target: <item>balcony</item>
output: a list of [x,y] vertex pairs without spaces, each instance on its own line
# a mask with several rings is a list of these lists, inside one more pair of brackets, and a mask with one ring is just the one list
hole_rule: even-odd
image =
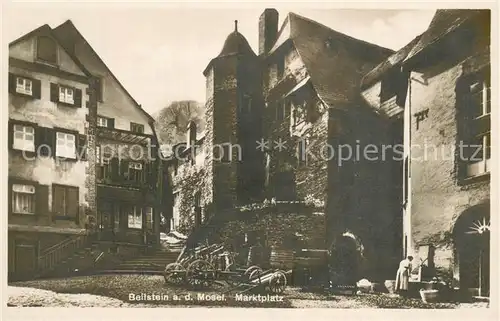
[[110,160],[97,166],[96,181],[98,185],[112,186],[145,191],[155,191],[157,180],[157,171],[154,162],[147,162],[143,161],[139,162],[131,162],[127,160],[120,160],[117,158],[113,158]]
[[97,138],[100,139],[115,141],[130,144],[145,145],[153,143],[154,136],[149,134],[139,133],[115,128],[101,127],[97,127]]

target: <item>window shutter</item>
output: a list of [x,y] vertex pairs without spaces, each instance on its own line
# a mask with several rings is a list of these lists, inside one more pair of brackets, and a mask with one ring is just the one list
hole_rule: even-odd
[[40,146],[43,144],[44,140],[45,132],[45,128],[43,127],[36,127],[35,130],[35,151],[41,155],[44,156],[46,156],[47,150],[46,148],[41,149]]
[[12,122],[9,122],[8,125],[8,148],[11,149],[13,148],[14,126]]
[[74,106],[79,108],[82,107],[82,90],[74,88]]
[[102,84],[102,80],[101,78],[97,78],[95,83],[96,93],[96,97],[99,102],[103,102],[103,95]]
[[56,133],[54,129],[50,128],[45,128],[45,134],[44,139],[45,137],[44,145],[45,143],[48,147],[49,146],[51,153],[50,157],[55,157],[56,149]]
[[53,202],[52,211],[56,216],[63,216],[65,215],[64,206],[65,189],[62,187],[58,186],[54,186],[53,190],[53,194],[52,198]]
[[16,76],[14,74],[10,73],[9,74],[8,83],[8,87],[9,93],[16,93]]
[[81,161],[86,161],[87,159],[87,136],[85,135],[79,134],[78,137],[77,154]]
[[66,190],[66,201],[67,215],[70,217],[74,218],[76,223],[78,224],[79,222],[79,217],[78,212],[79,208],[78,195],[78,188],[71,187],[67,187]]
[[115,122],[114,118],[108,118],[107,125],[108,128],[115,128]]
[[146,227],[151,230],[153,228],[152,223],[153,209],[149,207],[146,207],[145,215],[146,217]]
[[126,173],[128,173],[129,160],[123,159],[120,162],[120,174],[122,178],[126,177]]
[[33,98],[40,99],[41,97],[41,81],[37,79],[32,79],[32,94]]
[[111,178],[114,180],[118,179],[119,175],[119,159],[115,157],[114,157],[110,160],[111,172]]
[[[37,152],[42,156],[54,156],[54,151],[53,149],[54,145],[54,132],[51,128],[39,127],[35,127],[35,147]],[[44,144],[43,148],[40,147]]]
[[36,200],[35,209],[35,213],[40,216],[46,216],[50,217],[49,206],[48,207],[49,195],[49,186],[47,185],[38,185],[37,184],[35,193]]
[[59,102],[59,87],[57,84],[51,83],[50,84],[50,101],[55,102]]

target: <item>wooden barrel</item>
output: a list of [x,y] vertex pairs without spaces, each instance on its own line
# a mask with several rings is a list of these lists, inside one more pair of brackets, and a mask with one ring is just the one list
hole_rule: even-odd
[[284,269],[285,270],[292,269],[294,265],[294,251],[292,250],[276,248],[272,248],[270,255],[270,264],[272,268]]

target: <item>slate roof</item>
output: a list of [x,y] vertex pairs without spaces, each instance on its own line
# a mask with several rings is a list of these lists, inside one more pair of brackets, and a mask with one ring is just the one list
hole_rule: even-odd
[[234,54],[251,54],[255,55],[248,42],[242,34],[235,30],[235,31],[229,34],[224,43],[223,48],[218,56],[219,57]]
[[441,39],[448,34],[476,15],[482,13],[489,11],[490,10],[451,9],[440,9],[442,10],[437,10],[427,30],[422,35],[419,41],[412,49],[407,56],[405,62],[413,58],[426,48]]
[[206,76],[208,71],[212,65],[217,59],[222,57],[241,54],[253,57],[257,57],[255,53],[249,44],[247,40],[242,34],[238,32],[235,27],[235,30],[228,35],[225,41],[222,49],[218,56],[212,59],[211,60],[203,71],[203,75]]
[[74,56],[72,52],[68,51],[64,45],[63,46],[62,40],[54,31],[48,24],[45,24],[16,39],[9,43],[9,48],[21,42],[34,36],[45,35],[52,37],[65,52],[67,54],[68,54],[73,61],[87,77],[91,77],[92,75],[78,59]]
[[307,70],[314,88],[323,102],[330,106],[344,102],[351,101],[352,95],[359,94],[359,87],[361,78],[366,71],[362,71],[359,63],[346,59],[340,60],[338,55],[349,56],[354,54],[363,56],[365,60],[369,59],[375,65],[386,58],[395,51],[378,46],[343,34],[312,20],[290,12],[284,22],[277,37],[277,41],[270,51],[270,56],[276,53],[284,42],[291,40]]
[[403,61],[421,38],[421,34],[415,38],[409,43],[385,60],[364,76],[361,83],[361,89],[364,89],[368,87],[381,79],[383,75],[396,66],[400,66]]
[[140,104],[138,103],[121,83],[118,79],[95,51],[87,40],[83,36],[74,25],[71,20],[67,20],[67,21],[52,30],[59,40],[61,44],[68,52],[73,53],[73,55],[78,62],[83,65],[74,54],[74,48],[78,37],[80,40],[87,44],[90,49],[100,62],[105,68],[111,76],[125,93],[137,108],[148,118],[150,122],[155,122],[154,118],[142,108]]

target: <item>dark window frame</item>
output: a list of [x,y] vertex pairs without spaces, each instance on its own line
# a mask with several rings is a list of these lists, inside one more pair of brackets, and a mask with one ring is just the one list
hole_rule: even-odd
[[[35,51],[36,57],[36,61],[56,66],[58,65],[59,57],[58,46],[56,40],[48,36],[38,36],[36,39]],[[54,55],[54,60],[46,59],[45,58],[47,57],[41,57],[40,52],[40,40],[42,39],[49,39],[54,48],[50,48],[54,50],[53,57]]]
[[[52,184],[52,211],[54,214],[53,218],[56,220],[74,220],[78,221],[79,217],[79,187],[75,186],[59,184]],[[59,215],[61,214],[56,215],[55,208],[56,210],[56,196],[55,198],[57,188],[62,188],[64,191],[64,203],[65,215]],[[75,217],[69,215],[67,210],[68,206],[66,203],[68,198],[67,196],[68,190],[76,190],[76,202],[75,206],[76,208],[75,213]]]
[[[40,184],[36,181],[21,178],[13,177],[8,177],[8,210],[9,216],[12,215],[26,217],[36,217],[38,213],[37,212],[37,192]],[[34,214],[28,213],[20,213],[14,212],[13,207],[13,184],[31,185],[35,187],[34,200]]]
[[[137,123],[133,122],[130,122],[130,131],[135,133],[144,134],[145,128],[146,127],[142,124]],[[141,130],[136,130],[139,129]]]
[[[465,147],[465,151],[459,149],[458,157],[464,156],[464,159],[458,159],[459,172],[458,179],[459,184],[463,185],[485,179],[489,179],[491,171],[491,94],[491,67],[489,64],[470,74],[463,75],[457,83],[457,103],[462,103],[458,107],[461,114],[459,122],[459,142],[469,146]],[[473,110],[471,105],[474,97],[478,93],[482,94],[480,105],[475,107],[481,107],[481,113],[474,113],[478,110]],[[470,166],[479,162],[484,168],[473,175],[469,175]],[[481,145],[479,154],[483,160],[480,161],[470,160],[469,157],[478,157],[477,150],[479,145]],[[474,92],[471,91],[473,85],[478,83],[482,85],[480,91]],[[479,138],[481,144],[475,144]]]

